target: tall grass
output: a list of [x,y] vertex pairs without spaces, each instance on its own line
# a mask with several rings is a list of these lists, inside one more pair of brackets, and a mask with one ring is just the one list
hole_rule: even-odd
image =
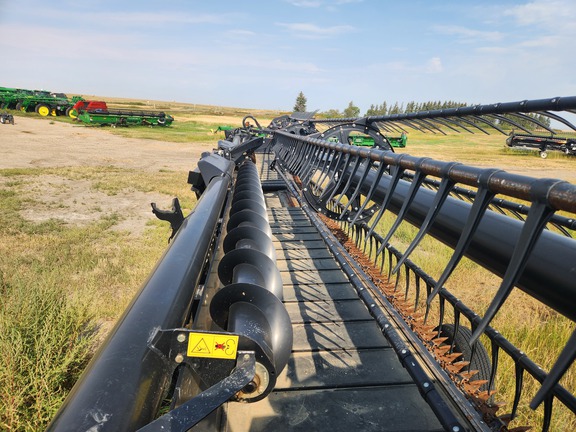
[[[0,360],[0,431],[36,431],[45,429],[85,366],[95,348],[127,305],[165,248],[169,232],[168,225],[153,221],[141,237],[114,228],[122,221],[122,214],[103,212],[86,226],[74,226],[57,219],[40,223],[30,222],[21,216],[22,211],[43,204],[37,202],[27,186],[37,175],[49,173],[71,179],[89,179],[96,189],[112,195],[131,189],[160,191],[170,196],[192,196],[178,173],[164,172],[153,175],[114,168],[63,168],[59,169],[25,169],[0,171],[0,240]],[[191,198],[182,200],[188,208],[193,205]]]
[[0,351],[2,358],[0,365],[0,429],[8,431],[15,430],[26,430],[35,431],[45,426],[52,417],[84,368],[90,356],[95,329],[93,318],[86,305],[77,300],[68,298],[66,294],[55,288],[56,284],[49,279],[55,275],[46,275],[30,283],[19,278],[9,278],[7,282],[4,275],[0,275]]

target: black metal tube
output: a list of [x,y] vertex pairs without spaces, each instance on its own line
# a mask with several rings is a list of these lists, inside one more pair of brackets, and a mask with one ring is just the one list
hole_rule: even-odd
[[[576,285],[574,279],[576,256],[575,243],[573,239],[548,231],[544,231],[535,247],[524,272],[518,282],[518,286],[524,291],[572,320],[576,320]],[[466,254],[469,258],[498,275],[503,276],[522,229],[522,222],[494,212],[486,212],[479,225]],[[469,203],[448,197],[428,233],[450,247],[455,248],[471,207]],[[406,220],[419,227],[424,220],[434,199],[436,192],[424,188],[420,188],[406,216]],[[408,192],[409,182],[400,181],[393,193],[389,208],[393,213],[399,211]],[[374,202],[383,202],[390,184],[390,176],[384,175],[381,179],[373,197]],[[376,176],[374,172],[368,174],[361,187],[363,194],[367,193]],[[355,186],[362,180],[363,172],[359,169],[355,174],[352,182]]]
[[[365,117],[369,122],[380,121],[395,121],[417,119],[454,118],[468,116],[515,113],[519,112],[523,113],[527,113],[547,111],[567,111],[576,108],[576,96],[570,96],[566,97],[557,97],[548,99],[530,100],[511,102],[442,109],[415,112]],[[344,118],[340,119],[315,119],[314,123],[347,123],[357,121],[359,118]]]
[[214,177],[200,198],[193,212],[186,218],[169,247],[133,301],[110,334],[108,338],[86,369],[49,427],[48,431],[67,431],[74,432],[91,430],[106,431],[132,431],[147,424],[154,418],[171,382],[172,369],[165,358],[149,348],[148,342],[157,329],[169,329],[182,327],[189,316],[194,291],[203,272],[207,256],[226,198],[231,176],[225,175],[220,177]]

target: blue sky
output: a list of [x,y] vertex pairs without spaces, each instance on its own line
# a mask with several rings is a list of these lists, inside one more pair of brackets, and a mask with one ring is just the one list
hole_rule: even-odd
[[214,1],[174,0],[78,1],[0,0],[0,86],[47,89],[77,94],[125,97],[241,107],[291,110],[300,90],[308,98],[308,110],[344,109],[351,100],[364,112],[372,104],[415,101],[450,100],[472,103],[486,103],[576,95],[576,1],[572,0],[402,0],[294,0]]

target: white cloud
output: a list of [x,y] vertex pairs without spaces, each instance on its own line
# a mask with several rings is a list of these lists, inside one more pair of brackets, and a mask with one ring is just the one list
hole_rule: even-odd
[[461,42],[471,43],[469,42],[495,42],[503,39],[503,33],[496,31],[487,31],[477,30],[455,25],[439,25],[432,27],[436,32],[445,35],[458,37]]
[[41,7],[26,10],[26,14],[31,18],[36,17],[41,17],[47,26],[58,22],[67,21],[74,23],[96,23],[101,26],[117,25],[156,27],[173,24],[224,24],[230,21],[231,14],[221,13],[196,13],[163,11],[145,12],[107,11],[102,12],[90,11],[79,11],[60,9],[53,7]]
[[182,24],[199,24],[203,23],[212,24],[222,24],[225,20],[224,15],[220,14],[201,14],[171,13],[166,12],[154,13],[131,12],[127,12],[123,13],[106,13],[102,19],[111,20],[109,21],[128,24],[151,25],[160,25],[181,23]]
[[520,25],[530,25],[534,24],[538,25],[555,26],[568,22],[573,25],[576,15],[576,3],[572,0],[536,0],[531,2],[509,8],[504,11],[504,16],[513,16]]
[[317,8],[321,6],[322,6],[323,2],[318,0],[288,0],[286,1],[296,7],[313,8]]
[[475,51],[479,53],[482,53],[490,55],[498,55],[509,54],[511,51],[511,49],[507,47],[495,46],[484,46],[476,49]]
[[227,34],[231,36],[238,37],[249,37],[256,36],[257,33],[253,31],[240,29],[234,29],[236,30],[231,30],[227,31]]
[[293,33],[296,37],[307,38],[323,38],[340,35],[354,31],[354,27],[347,25],[340,25],[327,27],[323,27],[310,23],[276,23],[276,25],[286,29]]
[[426,67],[426,72],[429,73],[439,73],[443,71],[443,66],[440,58],[438,57],[433,57],[427,62]]
[[549,36],[543,36],[532,39],[529,39],[518,44],[519,47],[528,48],[554,48],[559,46],[563,43],[563,38],[555,35]]
[[336,5],[347,4],[357,3],[361,3],[365,0],[336,0],[332,2],[336,4]]
[[320,73],[324,71],[316,65],[312,63],[308,62],[297,62],[281,60],[280,59],[270,60],[266,59],[260,62],[252,63],[247,64],[250,66],[254,64],[257,67],[263,69],[269,69],[273,70],[282,71],[298,72],[306,74],[316,74]]
[[335,6],[347,4],[357,3],[361,3],[365,0],[286,0],[287,2],[296,7],[311,8],[318,8],[324,6],[331,8]]
[[400,76],[404,78],[408,75],[415,76],[419,76],[423,74],[436,74],[444,71],[444,67],[440,57],[433,57],[428,60],[421,63],[415,62],[409,62],[398,60],[390,61],[382,63],[362,64],[358,70],[353,72],[353,74],[370,74],[374,76],[382,76],[391,73]]

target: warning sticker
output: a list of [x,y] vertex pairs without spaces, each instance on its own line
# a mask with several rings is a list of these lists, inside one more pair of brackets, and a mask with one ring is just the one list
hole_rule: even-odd
[[188,342],[187,355],[189,357],[217,358],[224,359],[236,359],[236,356],[239,336],[226,334],[202,333],[190,333]]

